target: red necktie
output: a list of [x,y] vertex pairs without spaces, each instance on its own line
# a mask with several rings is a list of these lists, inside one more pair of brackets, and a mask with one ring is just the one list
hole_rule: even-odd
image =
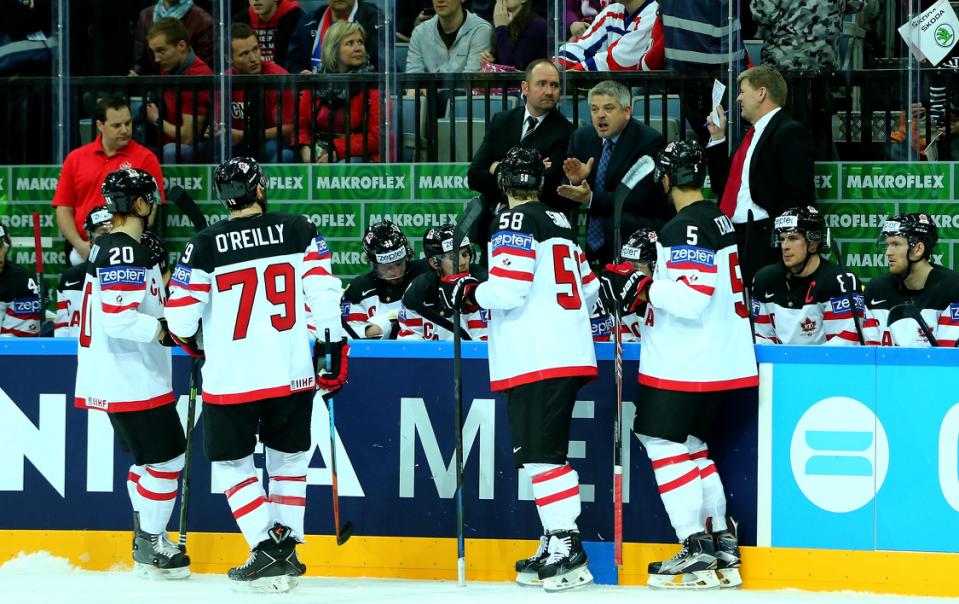
[[754,132],[754,128],[750,127],[743,139],[733,158],[729,173],[720,204],[720,210],[731,219],[736,209],[738,195],[742,184],[742,175],[745,159],[753,137]]

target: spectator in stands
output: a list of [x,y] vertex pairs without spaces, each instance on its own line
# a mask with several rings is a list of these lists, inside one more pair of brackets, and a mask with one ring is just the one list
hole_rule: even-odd
[[793,0],[750,0],[753,18],[765,31],[764,42],[761,54],[762,64],[783,72],[794,71],[835,71],[839,64],[838,42],[842,32],[844,15],[857,13],[863,9],[864,0],[818,0],[798,3]]
[[[206,118],[210,101],[209,90],[202,84],[195,86],[181,86],[179,94],[173,90],[163,91],[163,115],[155,102],[148,102],[146,106],[147,120],[161,132],[162,157],[164,163],[196,161],[202,153],[201,142],[206,124]],[[186,76],[197,76],[212,75],[210,68],[190,47],[188,31],[182,22],[174,18],[165,18],[154,23],[147,37],[150,49],[154,54],[161,75]]]
[[270,62],[279,66],[286,64],[288,48],[292,36],[304,14],[303,10],[297,0],[249,0],[249,8],[238,16],[236,22],[249,24],[254,30],[259,42],[260,53],[263,61]]
[[[572,135],[563,166],[566,183],[557,188],[560,195],[583,206],[588,216],[587,224],[586,253],[590,260],[604,264],[611,261],[613,256],[613,197],[616,186],[639,158],[645,155],[654,158],[666,146],[666,139],[656,130],[633,119],[630,91],[620,83],[612,81],[602,81],[589,91],[588,96],[592,123],[578,128]],[[642,227],[657,229],[674,213],[667,201],[663,188],[651,175],[636,184],[624,204],[620,231],[623,242],[632,233]]]
[[434,16],[414,29],[410,42],[407,59],[406,71],[410,73],[459,73],[481,71],[481,53],[490,51],[493,34],[493,30],[490,24],[464,8],[462,0],[433,0]]
[[563,44],[556,59],[561,68],[582,71],[639,71],[663,69],[664,62],[663,51],[662,25],[657,16],[660,3],[650,0],[627,0],[622,3],[611,3],[597,15],[590,27],[578,38]]
[[290,42],[285,68],[291,73],[298,74],[318,73],[322,71],[323,51],[326,36],[330,28],[336,23],[344,21],[358,23],[366,33],[366,53],[370,63],[375,69],[378,65],[378,40],[384,20],[383,14],[377,6],[366,0],[330,0],[329,5],[322,6],[312,14],[307,14],[302,17]]
[[535,148],[550,164],[546,171],[542,197],[543,202],[555,208],[568,209],[577,205],[559,196],[555,191],[563,179],[562,165],[573,129],[572,123],[558,110],[561,93],[559,70],[547,59],[537,59],[528,65],[521,88],[525,101],[525,105],[497,113],[492,117],[481,145],[474,156],[468,172],[468,183],[470,188],[480,193],[485,212],[477,222],[477,230],[470,235],[485,250],[485,243],[488,239],[488,225],[499,205],[506,203],[506,197],[497,184],[496,173],[499,163],[514,146]]
[[[302,160],[306,163],[323,163],[379,161],[380,113],[379,93],[375,83],[350,83],[340,77],[334,81],[324,80],[316,91],[303,93],[300,100],[298,138]],[[327,31],[323,47],[323,74],[357,74],[373,72],[365,48],[366,31],[359,23],[342,21],[335,24]]]
[[579,37],[584,34],[597,15],[610,3],[610,0],[566,0],[565,22],[569,39],[571,40]]
[[480,56],[482,64],[495,64],[512,67],[523,71],[532,60],[548,56],[547,41],[547,23],[545,18],[534,13],[531,0],[496,0],[493,16],[494,34],[494,48],[490,51],[482,52]]
[[193,0],[158,0],[155,5],[146,7],[140,12],[134,36],[134,64],[130,71],[130,75],[154,75],[158,73],[148,41],[151,30],[155,23],[164,18],[172,18],[180,20],[188,33],[187,44],[206,65],[212,64],[214,47],[214,24],[212,16],[206,11],[194,5]]
[[[292,163],[295,157],[289,143],[293,130],[293,112],[294,98],[292,90],[284,90],[275,84],[267,85],[265,91],[260,88],[234,82],[232,88],[232,113],[231,140],[233,156],[265,157],[269,162]],[[263,60],[257,32],[245,23],[235,23],[231,29],[231,67],[226,74],[251,75],[287,75],[287,71],[274,62]],[[245,90],[249,87],[253,93],[248,99]],[[261,141],[264,151],[260,153]]]
[[132,116],[126,96],[113,94],[100,99],[97,103],[95,116],[98,133],[96,140],[70,152],[64,161],[53,200],[57,224],[68,245],[68,250],[74,250],[72,265],[88,258],[90,246],[84,225],[87,216],[93,208],[103,205],[100,185],[109,173],[125,167],[141,169],[152,175],[157,183],[160,195],[164,195],[163,179],[159,162],[152,152],[132,139]]
[[779,250],[773,246],[773,219],[789,207],[807,205],[815,199],[813,142],[808,130],[782,110],[787,98],[787,85],[781,74],[774,69],[764,65],[749,69],[738,76],[740,91],[737,98],[743,119],[751,124],[732,157],[727,154],[726,135],[727,116],[720,105],[718,125],[707,116],[711,138],[706,150],[712,190],[720,201],[720,208],[733,222],[736,231],[743,282],[750,284],[759,268],[781,261]]
[[431,18],[436,13],[432,7],[430,0],[407,0],[403,2],[397,2],[395,6],[396,37],[396,41],[402,43],[409,43],[413,29]]

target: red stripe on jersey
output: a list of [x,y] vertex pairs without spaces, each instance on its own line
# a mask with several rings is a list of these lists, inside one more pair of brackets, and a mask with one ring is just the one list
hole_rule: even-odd
[[871,319],[867,319],[863,322],[862,327],[865,328],[869,328],[878,327],[879,325],[878,319],[872,318]]
[[156,493],[145,488],[138,481],[137,486],[137,492],[142,496],[148,499],[156,501],[168,501],[176,498],[179,490],[175,490],[165,493]]
[[689,454],[690,459],[694,460],[699,459],[703,459],[708,457],[708,449]]
[[499,380],[492,380],[490,385],[491,391],[496,392],[507,390],[522,385],[546,379],[565,377],[583,377],[596,378],[598,374],[596,366],[571,366],[567,367],[554,368],[535,371],[505,379]]
[[64,300],[60,300],[62,301],[58,301],[57,306],[56,305],[57,310],[65,310],[68,306],[68,302]]
[[409,317],[399,322],[410,326],[422,326],[423,322],[422,318],[409,318]]
[[700,479],[704,479],[709,476],[716,473],[717,471],[715,464],[711,463],[705,468],[701,470],[700,475]]
[[54,325],[55,329],[58,329],[69,326],[69,322],[55,322]]
[[200,303],[201,301],[191,296],[183,296],[168,299],[165,306],[170,308],[174,308],[188,306],[194,304]]
[[258,508],[267,501],[265,497],[258,497],[258,498],[239,508],[233,513],[235,519],[237,520]]
[[767,336],[757,333],[756,332],[755,336],[763,340],[767,340],[770,343],[775,344],[779,344],[780,342],[777,337],[771,336]]
[[754,318],[754,324],[771,324],[771,320],[770,315],[760,315]]
[[525,250],[508,247],[501,247],[494,250],[492,254],[493,257],[505,254],[518,257],[529,258],[535,258],[535,250]]
[[570,488],[548,496],[541,498],[535,500],[536,505],[541,507],[560,501],[574,497],[579,496],[580,491],[578,485]]
[[843,331],[836,334],[827,334],[826,337],[827,341],[831,340],[838,337],[840,339],[855,342],[859,342],[858,334],[853,332],[847,331]]
[[717,267],[714,265],[709,267],[703,266],[699,264],[687,262],[681,262],[677,263],[667,262],[667,269],[686,270],[691,270],[706,273],[713,274],[717,273]]
[[192,283],[188,285],[184,285],[178,282],[171,282],[171,287],[190,291],[211,292],[211,284],[207,283]]
[[154,469],[148,465],[146,468],[147,472],[152,476],[159,479],[164,479],[173,480],[178,479],[180,475],[180,471],[168,472],[160,471]]
[[[88,404],[86,398],[82,397],[75,397],[74,402],[75,407],[82,408],[97,409],[112,412],[126,412],[146,410],[173,403],[175,399],[174,394],[171,392],[166,394],[151,398],[138,401],[106,402],[102,404]],[[103,405],[107,405],[105,410]]]
[[584,285],[589,283],[596,279],[596,278],[595,274],[591,271],[585,275],[582,280],[582,284]]
[[216,394],[203,391],[203,401],[207,403],[225,405],[238,404],[289,395],[292,393],[315,388],[314,383],[307,386],[294,390],[288,385],[274,387],[244,392],[225,394]]
[[937,341],[940,347],[957,347],[957,340],[948,340],[938,339]]
[[533,484],[537,484],[563,476],[572,472],[573,470],[570,465],[566,464],[557,468],[554,468],[536,475],[532,477],[531,481]]
[[101,286],[101,291],[142,291],[146,289],[145,283],[143,284],[128,284],[120,283],[111,285]]
[[309,251],[304,257],[304,261],[317,261],[323,258],[318,252]]
[[659,493],[664,494],[681,487],[700,477],[700,472],[698,467],[689,471],[689,472],[678,478],[663,484],[658,487]]
[[331,276],[331,274],[328,270],[321,266],[318,266],[311,269],[304,274],[304,278],[312,276]]
[[504,269],[500,267],[494,267],[489,271],[489,275],[523,281],[532,282],[533,280],[533,274],[525,271],[516,271]]
[[476,329],[483,328],[487,327],[487,323],[482,320],[468,320],[467,327],[471,329]]
[[401,329],[398,333],[397,337],[400,338],[407,338],[412,336],[419,335],[417,333],[407,329]]
[[130,310],[136,309],[140,303],[138,302],[133,302],[133,303],[121,306],[102,303],[102,308],[103,312],[115,314]]
[[258,482],[258,478],[255,476],[246,479],[243,481],[229,488],[224,491],[225,496],[228,498],[232,496],[237,492],[245,487]]
[[621,13],[611,11],[604,15],[600,21],[594,23],[590,29],[580,40],[584,40],[596,32],[604,28],[603,23],[608,19],[617,19],[624,20],[625,13]]
[[368,319],[368,315],[364,313],[350,313],[347,317],[347,321],[354,321],[352,322],[359,321],[366,322]]
[[128,472],[128,481],[136,483],[139,483],[139,481],[141,477],[140,475],[132,472]]
[[284,505],[305,507],[306,503],[306,498],[304,497],[277,495],[270,495],[269,500],[270,503]]
[[714,293],[715,289],[714,287],[702,285],[695,285],[689,282],[687,278],[684,276],[678,279],[678,281],[683,283],[693,290],[708,296],[710,296]]
[[959,326],[959,321],[952,319],[951,315],[940,315],[938,323],[940,325],[955,326]]
[[306,482],[307,478],[306,474],[301,476],[271,476],[270,479],[271,481],[284,482]]
[[666,390],[690,392],[712,392],[758,386],[758,376],[751,376],[727,380],[722,380],[710,382],[691,382],[663,379],[641,374],[638,380],[640,384]]
[[653,460],[652,465],[653,470],[659,469],[665,467],[690,460],[690,456],[687,452],[679,455]]
[[31,337],[35,335],[35,332],[31,332],[20,330],[13,328],[7,328],[5,327],[0,330],[0,334],[9,334],[13,335],[17,337]]

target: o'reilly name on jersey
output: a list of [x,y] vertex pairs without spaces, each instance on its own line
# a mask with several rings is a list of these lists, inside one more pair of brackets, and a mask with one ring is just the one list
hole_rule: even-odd
[[273,245],[283,243],[284,239],[283,231],[285,224],[272,225],[217,234],[214,239],[218,252],[225,252],[229,250],[246,249],[266,245]]
[[370,224],[376,223],[388,219],[400,227],[430,227],[439,226],[445,224],[455,223],[457,215],[448,213],[424,214],[372,214],[371,212],[369,219]]
[[877,174],[873,175],[867,174],[848,174],[845,185],[850,189],[890,188],[901,189],[945,189],[944,179],[945,175],[935,174]]

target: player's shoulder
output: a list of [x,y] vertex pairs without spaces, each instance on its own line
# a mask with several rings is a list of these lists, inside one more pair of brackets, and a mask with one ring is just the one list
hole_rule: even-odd
[[431,271],[427,273],[423,273],[413,278],[403,295],[402,301],[404,306],[414,311],[419,312],[425,302],[434,295],[437,289],[439,280],[435,272]]
[[352,303],[358,303],[376,293],[378,289],[378,280],[370,273],[366,273],[352,279],[346,289],[343,295],[343,299]]
[[1,274],[0,272],[0,300],[8,300],[22,295],[29,290],[29,281],[33,275],[24,268],[14,263],[7,261]]
[[[571,224],[566,216],[561,212],[551,208],[540,202],[530,202],[500,212],[496,218],[495,231],[492,241],[494,249],[505,242],[532,241],[530,240],[543,241],[558,237],[572,240],[574,236]],[[496,240],[501,234],[500,241]]]
[[425,258],[419,258],[421,259],[411,260],[406,274],[407,274],[410,283],[414,279],[422,275],[429,273],[434,273],[428,262]]
[[69,267],[61,274],[58,284],[58,290],[62,291],[75,290],[81,290],[87,270],[87,266],[85,262],[80,264]]
[[959,302],[959,272],[938,265],[934,265],[929,279],[932,283],[928,284],[933,286],[946,303]]
[[900,284],[899,279],[890,273],[885,273],[872,278],[865,288],[866,303],[870,306],[880,306],[888,300],[900,296]]
[[684,208],[666,223],[657,233],[657,237],[662,246],[687,245],[717,249],[722,244],[735,241],[734,229],[731,222],[718,208],[714,203],[704,200],[692,204]]
[[99,237],[92,249],[89,261],[96,268],[115,266],[131,266],[150,267],[150,251],[138,241],[126,233],[116,231]]
[[758,296],[765,293],[776,291],[785,281],[786,276],[783,265],[779,263],[773,263],[763,267],[756,272],[753,282],[753,295]]

